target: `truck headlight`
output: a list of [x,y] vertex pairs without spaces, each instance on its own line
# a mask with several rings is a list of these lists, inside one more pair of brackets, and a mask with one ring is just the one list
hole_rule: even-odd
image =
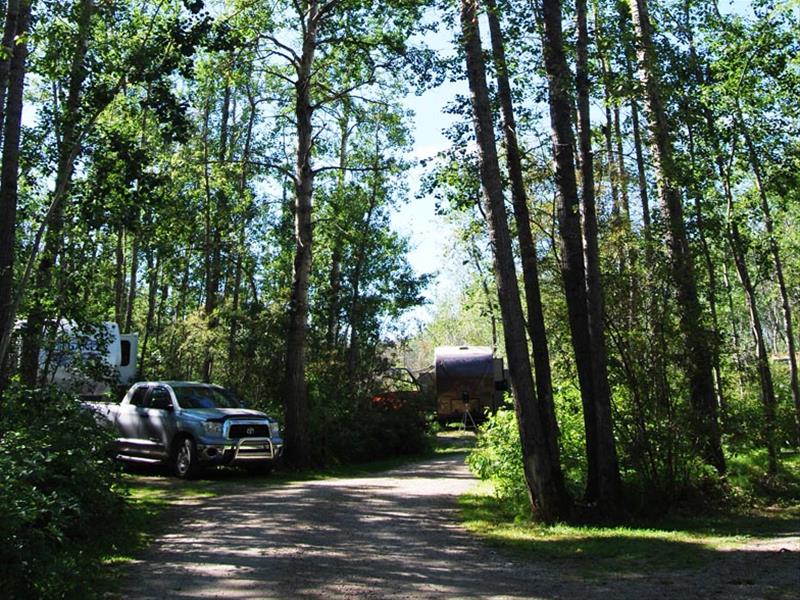
[[279,438],[280,436],[280,431],[279,424],[276,422],[270,422],[269,425],[270,438]]
[[209,435],[216,436],[221,436],[222,434],[223,425],[221,422],[209,421],[202,421],[202,427],[204,432]]

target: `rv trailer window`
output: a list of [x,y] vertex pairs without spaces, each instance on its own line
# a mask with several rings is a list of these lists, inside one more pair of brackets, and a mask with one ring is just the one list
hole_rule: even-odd
[[120,366],[124,367],[130,365],[131,355],[131,344],[129,340],[121,340],[121,354],[122,354]]

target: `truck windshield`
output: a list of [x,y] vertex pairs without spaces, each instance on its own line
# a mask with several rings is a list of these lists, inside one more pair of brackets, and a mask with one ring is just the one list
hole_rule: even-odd
[[214,388],[203,386],[177,386],[173,388],[180,408],[210,409],[217,408],[241,408],[241,405],[235,397],[231,394],[227,394],[220,390]]

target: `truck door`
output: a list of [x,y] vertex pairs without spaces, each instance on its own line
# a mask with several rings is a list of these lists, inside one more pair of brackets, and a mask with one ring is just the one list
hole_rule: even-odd
[[166,458],[169,450],[169,444],[175,432],[175,422],[176,418],[174,412],[175,408],[170,390],[165,386],[154,386],[150,391],[146,404],[147,410],[142,422],[143,432],[149,455],[154,458]]
[[135,388],[128,403],[120,404],[116,419],[116,426],[119,434],[118,443],[119,451],[126,454],[140,454],[142,447],[142,434],[141,423],[146,414],[145,402],[150,388],[146,385]]

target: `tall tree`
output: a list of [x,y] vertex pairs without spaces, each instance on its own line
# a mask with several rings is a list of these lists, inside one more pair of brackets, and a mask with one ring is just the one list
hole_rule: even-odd
[[564,485],[558,453],[554,454],[550,442],[553,434],[548,431],[551,425],[536,396],[532,377],[520,297],[503,197],[503,193],[489,96],[481,47],[476,0],[461,0],[462,41],[465,53],[468,79],[472,98],[473,122],[477,140],[481,178],[487,221],[494,257],[495,278],[503,323],[506,348],[522,445],[524,468],[532,506],[542,521],[552,522],[567,515],[570,504]]
[[748,161],[753,171],[760,206],[768,238],[769,250],[771,255],[781,300],[781,307],[787,346],[790,370],[790,388],[795,408],[796,439],[800,444],[800,378],[798,374],[797,352],[791,303],[785,276],[782,257],[778,245],[772,212],[765,188],[762,165],[748,126],[744,119],[741,109],[737,101],[737,110],[738,124],[746,145]]
[[[297,142],[295,169],[293,179],[295,195],[294,210],[294,224],[295,246],[293,266],[293,275],[289,305],[289,326],[287,338],[285,415],[288,459],[296,466],[309,465],[310,455],[308,392],[305,372],[306,368],[306,325],[309,310],[308,303],[312,255],[312,202],[314,175],[312,164],[313,130],[312,117],[315,108],[311,97],[314,63],[319,25],[325,14],[320,12],[320,3],[315,0],[301,3],[303,10],[298,16],[302,26],[302,51],[295,61],[296,76],[294,106]],[[323,9],[330,10],[329,5],[322,5]]]
[[[586,0],[576,0],[578,37],[577,44],[576,82],[578,113],[578,131],[580,154],[580,169],[582,181],[580,203],[582,221],[586,285],[587,320],[590,342],[593,384],[593,411],[596,421],[596,447],[587,449],[595,455],[597,472],[588,474],[587,498],[591,501],[597,500],[607,510],[614,510],[618,507],[621,491],[619,470],[614,439],[611,409],[611,394],[608,380],[607,355],[605,336],[603,300],[601,285],[598,233],[594,187],[593,153],[591,145],[588,52],[589,38]],[[609,153],[609,167],[613,161]]]
[[486,5],[502,120],[507,168],[510,181],[512,202],[521,257],[527,314],[527,326],[532,345],[536,391],[539,406],[543,411],[542,420],[549,425],[547,430],[551,437],[548,441],[551,447],[551,453],[557,454],[558,444],[558,428],[555,413],[549,351],[543,311],[539,278],[537,251],[531,227],[531,222],[515,119],[505,46],[496,0],[487,0]]
[[[293,124],[293,167],[289,168],[279,164],[281,157],[271,162],[289,178],[293,192],[292,214],[294,239],[291,282],[288,309],[288,326],[284,380],[286,420],[287,460],[297,465],[307,464],[311,457],[308,410],[309,402],[306,372],[308,343],[309,291],[312,277],[313,201],[317,173],[331,166],[315,166],[324,115],[348,95],[377,83],[381,76],[390,72],[393,78],[416,54],[406,41],[420,25],[420,5],[399,0],[391,0],[378,4],[367,4],[354,0],[334,0],[327,2],[305,0],[286,4],[287,17],[278,13],[265,17],[266,25],[259,38],[265,41],[265,51],[272,60],[265,72],[286,93],[292,114],[286,119]],[[341,78],[343,64],[349,76]]]
[[[16,234],[16,220],[18,197],[19,160],[24,82],[26,70],[28,28],[31,16],[31,1],[19,2],[12,0],[8,3],[5,30],[3,41],[3,50],[11,54],[0,63],[0,84],[5,84],[0,95],[0,103],[3,113],[0,123],[2,130],[2,165],[0,169],[0,389],[4,385],[6,373],[5,358],[13,327],[13,292]],[[11,43],[14,39],[18,40],[12,47]]]
[[[563,41],[561,4],[556,0],[543,0],[541,16],[544,62],[547,78],[557,197],[558,226],[562,252],[561,269],[567,304],[571,336],[580,386],[586,433],[586,448],[588,467],[586,496],[589,501],[600,501],[605,508],[610,508],[619,493],[619,481],[610,411],[610,394],[603,356],[597,354],[603,341],[602,320],[596,312],[590,317],[590,283],[592,290],[591,302],[597,302],[600,284],[593,197],[589,195],[590,205],[584,205],[590,239],[585,240],[589,260],[595,261],[588,267],[597,270],[588,278],[584,254],[584,238],[581,227],[581,206],[575,173],[574,138],[571,119],[572,101],[569,93],[572,77],[567,64]],[[589,177],[587,186],[583,194],[594,194],[593,177]],[[591,306],[591,311],[602,310],[602,303]]]
[[652,146],[652,157],[658,186],[660,210],[667,229],[667,241],[680,311],[680,324],[686,349],[685,367],[688,375],[691,400],[701,453],[705,461],[724,474],[726,467],[722,446],[712,371],[712,354],[703,324],[702,312],[698,296],[691,251],[688,242],[683,214],[682,200],[670,131],[663,104],[660,77],[652,42],[652,29],[646,0],[628,0],[637,37],[637,49],[639,78],[644,89]]
[[37,292],[33,306],[29,313],[23,342],[21,378],[23,382],[32,387],[37,383],[42,330],[49,314],[42,294],[50,290],[56,261],[62,246],[64,197],[69,189],[80,144],[80,127],[83,89],[88,70],[85,61],[91,37],[92,16],[95,10],[94,0],[79,0],[77,30],[74,38],[67,85],[67,95],[59,139],[55,189],[61,198],[47,215],[48,225],[43,253],[37,269],[35,284]]
[[775,417],[776,397],[762,323],[755,287],[751,277],[746,259],[745,245],[740,232],[738,222],[738,215],[734,214],[734,204],[729,169],[723,171],[723,182],[727,203],[727,235],[731,253],[746,299],[755,349],[756,359],[756,369],[758,373],[762,403],[764,407],[765,415],[763,434],[768,456],[768,472],[772,475],[777,474],[777,452],[775,442]]

